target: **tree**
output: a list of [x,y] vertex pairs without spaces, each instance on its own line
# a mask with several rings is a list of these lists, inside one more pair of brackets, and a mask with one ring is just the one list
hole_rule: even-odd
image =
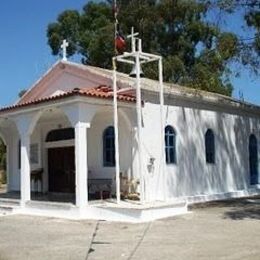
[[242,65],[258,76],[260,69],[260,20],[260,0],[212,0],[208,2],[209,6],[209,10],[213,10],[217,15],[218,19],[214,23],[220,25],[227,20],[232,19],[236,19],[236,15],[240,14],[240,32],[237,32],[237,55],[235,56],[237,63]]
[[[256,59],[244,60],[246,51],[250,53],[251,57],[258,58],[260,54],[258,50],[260,40],[255,41],[256,50],[251,48],[245,43],[243,49],[239,37],[234,33],[223,30],[209,15],[213,8],[220,10],[227,14],[236,11],[238,7],[230,0],[213,0],[209,1],[191,0],[120,0],[119,5],[119,18],[121,31],[126,34],[133,25],[143,40],[143,50],[164,56],[164,80],[196,88],[228,95],[232,94],[232,86],[230,82],[232,63],[236,62],[245,65],[254,65],[253,67],[257,72]],[[82,63],[111,69],[111,59],[114,54],[114,19],[111,9],[111,1],[96,3],[90,2],[85,5],[82,12],[71,10],[65,11],[59,15],[56,22],[49,24],[47,32],[48,42],[54,55],[59,55],[61,41],[66,38],[70,44],[68,51],[68,55],[80,54],[82,58]],[[259,13],[257,13],[257,5],[253,5],[244,17],[248,25],[259,29]],[[146,76],[156,78],[156,69],[150,65],[144,69]],[[119,68],[126,72],[125,66]]]
[[25,89],[21,90],[18,94],[19,98],[23,97],[24,95],[27,91],[28,90]]

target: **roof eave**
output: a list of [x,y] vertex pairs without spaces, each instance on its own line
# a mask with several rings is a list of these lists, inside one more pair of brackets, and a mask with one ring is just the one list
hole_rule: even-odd
[[[71,93],[66,93],[60,96],[49,98],[51,99],[37,100],[32,103],[26,103],[0,109],[0,116],[3,115],[22,113],[29,110],[37,110],[46,107],[46,105],[51,105],[56,104],[54,105],[60,104],[58,105],[67,104],[69,100],[70,102],[68,103],[74,102],[81,101],[83,100],[75,100],[75,98],[84,98],[84,101],[89,101],[87,102],[92,103],[98,100],[98,104],[102,105],[102,103],[108,103],[108,102],[112,105],[111,101],[113,101],[113,96],[104,98],[102,98],[94,96],[88,96],[82,93],[78,92],[73,92]],[[131,106],[135,105],[135,101],[122,100],[118,100],[119,105],[122,106]],[[91,101],[93,102],[88,102]]]

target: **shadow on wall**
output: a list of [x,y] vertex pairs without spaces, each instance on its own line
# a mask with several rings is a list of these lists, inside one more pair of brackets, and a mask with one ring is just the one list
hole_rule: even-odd
[[[249,184],[248,144],[249,137],[258,126],[257,119],[246,117],[249,115],[238,114],[239,111],[233,111],[223,108],[223,110],[209,105],[181,102],[176,100],[166,99],[166,104],[169,109],[173,108],[175,112],[171,115],[167,113],[169,117],[174,114],[176,125],[173,125],[177,133],[177,164],[175,170],[169,170],[168,187],[171,197],[200,195],[203,194],[212,194],[228,192],[239,190],[247,189]],[[204,136],[208,128],[213,130],[215,137],[215,164],[207,164],[205,160],[205,143]],[[171,123],[171,118],[166,118],[167,125]],[[260,138],[256,133],[258,140]]]

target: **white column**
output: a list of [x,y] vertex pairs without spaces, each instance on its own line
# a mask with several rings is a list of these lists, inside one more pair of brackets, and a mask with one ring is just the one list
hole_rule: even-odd
[[116,194],[117,202],[119,205],[120,201],[120,167],[119,148],[119,138],[118,119],[118,113],[117,94],[117,81],[116,68],[115,59],[113,59],[113,99],[114,117],[114,121],[115,141],[115,156],[116,182]]
[[15,117],[13,119],[16,124],[20,137],[21,145],[20,161],[21,161],[20,178],[20,182],[21,188],[20,186],[21,196],[21,205],[24,206],[26,202],[30,200],[31,198],[30,172],[30,137],[33,132],[34,129],[36,124],[42,113],[42,111],[37,111],[35,112],[26,114],[18,115]]
[[165,135],[164,131],[165,127],[164,118],[164,98],[163,79],[163,69],[162,58],[160,58],[158,63],[159,79],[159,84],[160,108],[160,115],[161,139],[161,176],[163,183],[163,196],[164,202],[167,198],[167,177],[165,173],[165,166],[166,162],[165,153]]
[[24,206],[27,201],[30,201],[31,197],[30,175],[30,135],[28,134],[24,134],[22,135],[21,136],[21,170],[20,176],[21,186],[21,205]]
[[141,93],[140,64],[140,58],[139,53],[137,53],[135,58],[136,66],[136,100],[137,120],[137,132],[138,152],[138,170],[140,178],[140,197],[141,203],[144,203],[146,198],[145,193],[146,193],[145,186],[145,178],[142,165],[143,161],[142,148],[142,108]]
[[75,127],[75,157],[76,179],[76,206],[80,208],[84,208],[88,203],[88,192],[87,179],[88,175],[87,156],[87,128],[89,128],[89,124],[87,123],[78,122]]

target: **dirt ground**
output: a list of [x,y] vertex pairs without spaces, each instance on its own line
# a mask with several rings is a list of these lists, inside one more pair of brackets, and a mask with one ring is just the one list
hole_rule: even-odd
[[194,205],[191,209],[192,213],[172,218],[141,224],[132,224],[98,221],[73,221],[58,219],[16,215],[0,217],[0,260],[5,259],[80,259],[133,259],[137,260],[154,259],[208,259],[251,259],[260,260],[260,197],[249,198],[207,203]]

